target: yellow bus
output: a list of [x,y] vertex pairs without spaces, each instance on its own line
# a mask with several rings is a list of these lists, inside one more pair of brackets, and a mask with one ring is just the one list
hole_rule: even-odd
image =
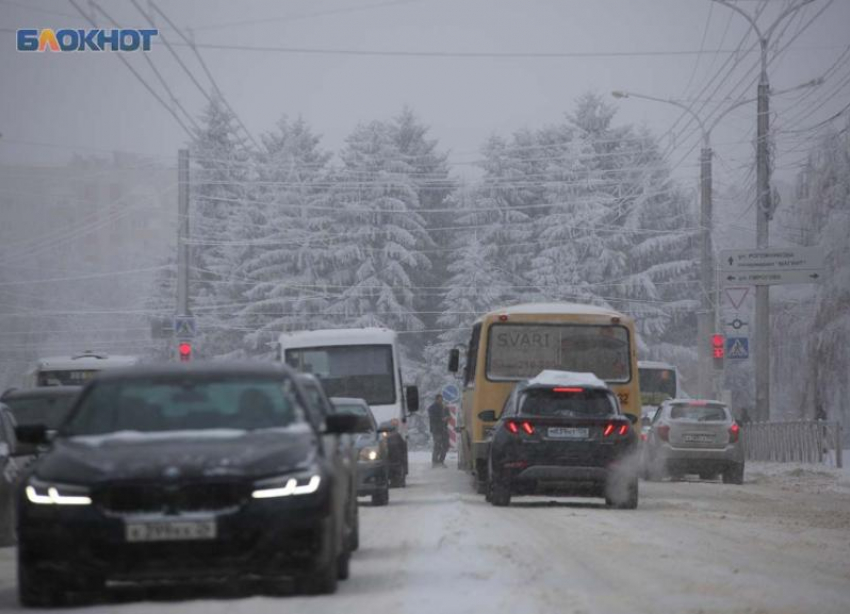
[[[494,410],[497,419],[510,392],[517,381],[535,377],[543,370],[550,369],[593,373],[608,384],[617,395],[623,411],[640,419],[641,406],[634,321],[631,317],[610,309],[588,305],[568,303],[520,304],[492,311],[479,318],[473,325],[467,350],[463,379],[462,409],[458,429],[459,465],[474,475],[477,490],[483,493],[487,482],[486,472],[489,440],[495,422],[482,421],[478,415],[487,410]],[[455,348],[450,354],[449,371],[458,372],[459,351]]]

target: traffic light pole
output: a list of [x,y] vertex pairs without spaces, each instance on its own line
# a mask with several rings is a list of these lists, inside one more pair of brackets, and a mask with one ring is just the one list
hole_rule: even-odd
[[[189,316],[189,266],[190,256],[188,240],[189,236],[189,153],[188,149],[179,149],[178,154],[178,232],[177,295],[176,316]],[[178,360],[185,360],[178,346],[177,353]]]

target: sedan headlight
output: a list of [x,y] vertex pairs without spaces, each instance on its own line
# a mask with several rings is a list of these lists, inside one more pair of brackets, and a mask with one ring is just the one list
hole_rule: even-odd
[[93,502],[89,496],[90,492],[87,487],[72,485],[66,485],[50,483],[46,483],[32,477],[28,483],[25,489],[26,498],[30,503],[38,505],[89,505]]
[[285,476],[263,480],[255,483],[251,498],[258,499],[264,499],[304,495],[308,495],[317,492],[322,482],[321,476],[316,472],[309,472],[304,474]]
[[381,450],[379,446],[367,446],[360,449],[358,459],[364,462],[372,462],[377,460],[381,458]]

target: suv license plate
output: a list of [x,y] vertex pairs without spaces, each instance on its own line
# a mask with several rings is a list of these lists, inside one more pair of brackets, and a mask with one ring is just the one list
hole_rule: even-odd
[[207,540],[215,539],[217,535],[217,528],[215,520],[195,520],[193,521],[164,521],[142,522],[128,522],[125,526],[125,537],[128,542],[188,541]]
[[713,435],[703,434],[686,434],[684,437],[684,441],[687,443],[712,443],[715,441],[715,437]]
[[589,429],[587,428],[548,427],[548,435],[550,438],[563,439],[587,439],[589,435]]

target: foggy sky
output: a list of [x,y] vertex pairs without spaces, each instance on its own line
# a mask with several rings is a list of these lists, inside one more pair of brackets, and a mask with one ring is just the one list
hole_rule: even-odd
[[[668,105],[636,100],[615,101],[608,93],[616,88],[664,98],[705,99],[709,94],[700,90],[729,56],[717,49],[734,49],[748,28],[743,18],[708,0],[401,0],[243,1],[159,0],[159,4],[180,27],[191,27],[197,43],[323,49],[515,53],[669,51],[705,51],[700,55],[679,55],[560,58],[503,58],[389,57],[202,49],[202,53],[225,96],[254,135],[272,128],[281,115],[302,116],[323,136],[323,146],[336,151],[358,122],[389,119],[408,103],[451,155],[457,174],[468,175],[479,148],[490,134],[506,135],[522,127],[536,128],[560,121],[579,95],[592,89],[618,106],[617,122],[644,123],[658,134],[666,133],[681,112]],[[157,156],[170,165],[187,135],[112,53],[16,53],[14,28],[85,27],[85,23],[68,1],[0,1],[0,164],[63,164],[74,150],[84,153],[131,151]],[[771,83],[776,91],[816,78],[829,68],[850,43],[850,1],[836,0],[770,68]],[[751,160],[755,107],[751,104],[730,115],[713,133],[719,181],[731,182],[745,175],[739,170]],[[839,111],[850,98],[850,87],[832,93],[847,75],[847,57],[840,70],[816,92],[799,101],[802,92],[772,99],[778,127],[787,118],[803,115],[791,128],[804,128]],[[194,114],[202,111],[205,100],[161,43],[149,54],[183,105]],[[698,135],[693,126],[680,134],[668,159],[683,182],[695,181]],[[755,94],[755,87],[734,86],[758,59],[753,53],[743,58],[731,79],[712,97],[704,115],[726,97]],[[778,177],[792,177],[802,149],[799,136],[779,143]],[[128,0],[113,0],[101,4],[124,27],[149,27]],[[785,41],[829,1],[818,0],[791,22]],[[125,55],[153,86],[160,88],[140,53]],[[188,48],[177,48],[205,88],[210,85]],[[772,0],[760,23],[767,23],[788,2]],[[159,22],[163,36],[177,43],[179,37]],[[745,0],[738,5],[751,12],[763,3]],[[805,112],[832,94],[831,100],[808,117]]]

